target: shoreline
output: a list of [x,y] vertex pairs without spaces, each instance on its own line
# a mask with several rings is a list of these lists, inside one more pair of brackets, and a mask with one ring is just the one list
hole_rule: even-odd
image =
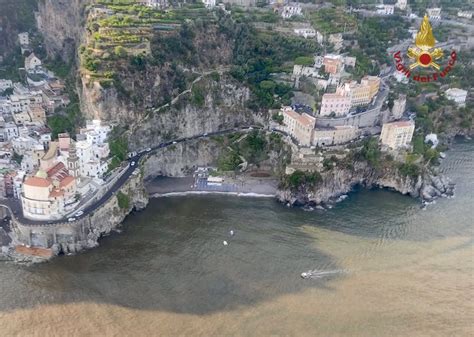
[[257,177],[241,176],[234,178],[225,177],[222,184],[214,185],[202,185],[196,186],[193,177],[165,177],[161,176],[145,182],[145,187],[150,198],[167,197],[191,195],[207,195],[214,194],[229,195],[245,197],[260,197],[275,198],[277,195],[278,183],[277,179],[272,177],[264,178]]
[[150,198],[155,198],[174,197],[178,196],[197,195],[227,195],[243,197],[267,198],[276,198],[276,195],[270,194],[264,194],[240,192],[234,192],[212,191],[184,191],[182,192],[177,192],[157,193],[149,195]]

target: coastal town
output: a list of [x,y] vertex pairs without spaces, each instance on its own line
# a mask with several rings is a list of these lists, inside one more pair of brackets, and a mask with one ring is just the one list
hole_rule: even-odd
[[474,155],[474,0],[0,0],[0,336],[256,336],[472,336],[473,329]]
[[[56,77],[54,73],[44,68],[41,60],[32,52],[25,58],[24,71],[26,83],[14,82],[0,78],[1,89],[4,94],[0,102],[0,130],[1,144],[0,155],[2,162],[0,181],[0,197],[20,202],[22,215],[27,219],[49,221],[63,218],[73,214],[81,214],[81,208],[102,186],[108,170],[109,148],[107,140],[111,127],[96,120],[86,121],[86,125],[80,129],[74,140],[67,132],[57,134],[53,139],[51,130],[47,124],[47,117],[69,104],[69,98],[65,90],[65,83]],[[28,33],[23,32],[18,35],[18,40],[22,53],[30,52]]]
[[[35,54],[38,32],[18,32],[15,43],[24,64],[14,70],[19,79],[0,78],[0,193],[6,218],[19,223],[12,245],[24,253],[31,247],[48,249],[46,255],[61,252],[76,252],[93,245],[86,233],[77,234],[77,230],[110,203],[125,217],[131,209],[140,209],[132,203],[133,195],[121,192],[131,181],[148,174],[146,162],[158,152],[201,140],[216,141],[224,136],[234,137],[211,162],[193,164],[187,175],[194,178],[186,182],[186,190],[202,192],[254,193],[257,179],[245,184],[244,179],[278,176],[280,183],[274,181],[262,190],[271,194],[284,186],[291,190],[298,189],[303,181],[312,181],[311,187],[339,163],[348,162],[359,152],[366,161],[392,161],[392,167],[411,179],[420,175],[423,169],[446,155],[440,147],[436,130],[420,127],[418,106],[440,102],[460,116],[462,124],[472,122],[465,106],[471,102],[468,89],[462,81],[443,86],[443,91],[428,92],[413,98],[406,86],[413,85],[394,63],[386,63],[386,56],[374,55],[384,61],[369,60],[362,52],[353,15],[377,20],[396,15],[411,23],[400,29],[402,36],[384,48],[383,53],[390,56],[396,51],[415,45],[422,25],[455,19],[451,10],[448,17],[437,7],[414,11],[404,0],[395,3],[346,8],[338,14],[331,6],[275,1],[254,12],[257,29],[269,30],[269,26],[301,44],[302,51],[293,51],[297,58],[277,65],[264,65],[259,82],[241,75],[239,66],[224,67],[190,76],[190,87],[186,88],[187,74],[195,71],[173,65],[175,74],[182,76],[180,88],[148,99],[141,123],[159,115],[158,110],[171,108],[189,94],[191,103],[203,107],[211,101],[205,98],[206,93],[196,91],[202,79],[209,76],[217,82],[227,69],[231,68],[232,76],[247,83],[255,98],[248,105],[269,117],[176,134],[171,130],[157,141],[145,142],[139,136],[138,145],[127,145],[125,134],[132,138],[139,134],[131,132],[118,116],[122,112],[108,111],[102,119],[94,106],[87,115],[95,118],[79,118],[82,108],[67,74],[56,75],[49,56],[42,59]],[[154,34],[167,38],[191,17],[212,22],[242,16],[246,7],[250,13],[254,4],[250,2],[241,6],[209,0],[190,6],[175,6],[163,0],[154,0],[119,3],[98,1],[87,6],[88,31],[78,51],[79,74],[83,82],[82,99],[88,105],[111,88],[138,107],[139,99],[126,90],[113,67],[125,60],[139,70],[155,55]],[[285,162],[281,176],[264,155],[259,162],[255,153],[262,150],[268,136],[281,149],[288,147],[289,158]],[[443,48],[461,52],[472,50],[473,36],[460,34],[457,40],[440,43]],[[449,194],[453,188],[439,187],[418,193],[422,200]],[[459,9],[455,16],[463,27],[470,27],[471,12]],[[336,27],[325,27],[319,15],[334,15]],[[47,23],[38,11],[34,17],[39,30]],[[68,232],[62,242],[56,235],[57,230]],[[242,143],[254,148],[251,152],[239,150]],[[95,95],[87,96],[89,90],[99,90]],[[272,75],[266,68],[280,70]],[[324,197],[315,203],[328,202]],[[159,86],[159,75],[153,86]],[[140,128],[140,121],[132,127]],[[332,199],[340,197],[336,192]]]

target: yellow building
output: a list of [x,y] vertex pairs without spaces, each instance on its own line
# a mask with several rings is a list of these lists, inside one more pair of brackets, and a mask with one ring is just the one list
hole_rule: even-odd
[[396,121],[398,122],[387,123],[383,124],[382,130],[380,138],[382,145],[387,147],[391,149],[397,149],[409,146],[411,142],[413,135],[415,127],[414,123],[411,121]]
[[346,83],[346,90],[349,94],[351,98],[351,106],[357,106],[368,105],[373,99],[379,91],[380,83],[380,78],[375,76],[366,76],[362,78],[360,83],[353,81],[349,83]]
[[287,132],[297,140],[300,145],[305,146],[311,146],[312,134],[315,126],[316,118],[306,113],[300,114],[289,107],[285,107],[280,111],[283,116],[283,123],[285,124]]
[[320,128],[315,128],[313,135],[312,144],[316,146],[327,146],[343,144],[349,142],[357,137],[357,128],[353,126],[334,126],[336,127]]

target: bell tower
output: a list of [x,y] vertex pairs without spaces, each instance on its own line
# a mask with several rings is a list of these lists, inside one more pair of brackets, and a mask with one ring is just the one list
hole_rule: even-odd
[[80,175],[79,160],[77,153],[75,142],[71,142],[69,148],[69,155],[67,161],[69,173],[76,178],[79,178]]

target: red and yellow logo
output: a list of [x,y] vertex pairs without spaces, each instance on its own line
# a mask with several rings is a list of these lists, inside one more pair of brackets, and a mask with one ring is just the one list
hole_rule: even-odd
[[[433,33],[432,28],[427,15],[425,15],[415,39],[415,46],[408,48],[407,55],[413,62],[407,68],[403,63],[400,50],[393,55],[396,63],[396,69],[401,72],[404,73],[407,78],[411,78],[416,81],[425,82],[437,81],[441,77],[445,77],[455,64],[457,55],[454,50],[451,52],[448,64],[441,72],[441,68],[437,61],[443,57],[444,53],[441,48],[435,48],[436,42]],[[431,74],[426,74],[422,75],[418,74],[412,74],[412,70],[418,67],[425,68],[433,68],[440,72],[435,72]]]

